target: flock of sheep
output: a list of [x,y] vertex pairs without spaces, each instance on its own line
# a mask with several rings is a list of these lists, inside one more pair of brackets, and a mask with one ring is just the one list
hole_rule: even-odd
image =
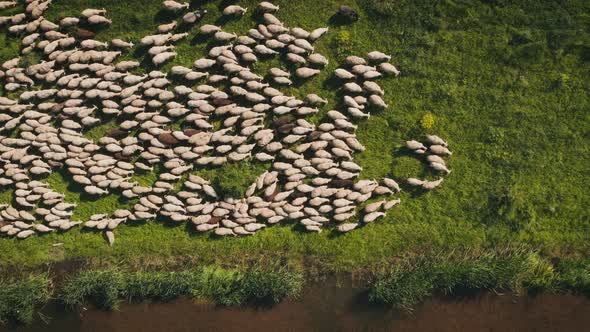
[[[329,30],[321,28],[309,32],[300,28],[288,28],[273,14],[279,7],[262,1],[256,10],[262,13],[263,22],[242,36],[224,31],[222,27],[206,24],[198,32],[216,40],[207,57],[196,59],[191,67],[173,66],[168,74],[157,70],[141,75],[128,72],[140,66],[138,61],[118,61],[118,56],[135,45],[116,38],[109,44],[88,38],[72,37],[67,31],[81,24],[100,27],[111,24],[105,10],[85,9],[79,17],[66,17],[56,24],[42,17],[52,0],[27,0],[24,12],[8,17],[0,17],[0,26],[6,26],[10,34],[21,37],[23,55],[34,51],[45,55],[40,63],[21,68],[19,58],[6,61],[0,66],[0,81],[4,90],[19,95],[14,99],[0,96],[0,186],[15,188],[13,204],[0,207],[0,233],[23,239],[35,234],[67,230],[79,224],[104,232],[112,245],[115,238],[113,232],[120,223],[165,218],[178,222],[190,222],[201,232],[211,231],[220,236],[250,235],[266,226],[293,219],[309,231],[320,232],[325,225],[335,221],[339,232],[346,232],[384,216],[387,210],[401,202],[387,197],[401,190],[393,179],[357,180],[362,167],[353,162],[353,153],[365,150],[356,137],[354,121],[369,117],[370,110],[388,107],[382,99],[384,91],[375,81],[383,76],[399,74],[387,55],[374,50],[365,57],[349,56],[345,65],[334,73],[342,83],[344,110],[329,110],[320,124],[315,125],[304,119],[328,101],[313,93],[302,99],[284,94],[276,88],[292,84],[293,75],[302,81],[317,75],[329,61],[314,50],[313,43]],[[61,168],[90,196],[98,197],[115,192],[136,203],[131,209],[119,209],[110,214],[97,213],[85,221],[72,221],[74,205],[66,202],[64,194],[52,190],[44,180],[51,173]],[[197,168],[217,166],[251,158],[273,164],[250,186],[243,198],[220,197],[208,180],[191,173]],[[140,40],[154,66],[159,67],[175,57],[175,43],[186,38],[189,33],[175,33],[178,22],[159,25],[157,34],[146,36]],[[408,141],[407,147],[419,154],[428,152],[427,159],[434,170],[448,172],[440,155],[450,154],[443,140],[435,136],[428,136],[429,148],[416,141]],[[261,58],[280,56],[297,67],[291,72],[274,66],[264,77],[252,71],[249,66]],[[182,24],[194,24],[204,15],[204,11],[190,11],[188,5],[164,0],[164,9],[182,17]],[[117,127],[95,142],[83,136],[85,131],[101,124],[106,116],[117,116]],[[153,171],[158,164],[161,170],[152,186],[142,186],[132,179],[135,174]],[[247,10],[235,4],[223,9],[223,15],[239,17]],[[442,182],[408,179],[409,184],[431,189]],[[0,9],[17,6],[16,2],[0,1]],[[182,123],[182,130],[169,129],[172,123]],[[381,198],[359,209],[365,202],[377,197]]]

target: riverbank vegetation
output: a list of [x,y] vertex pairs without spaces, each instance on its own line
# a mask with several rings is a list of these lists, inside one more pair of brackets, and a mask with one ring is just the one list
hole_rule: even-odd
[[499,253],[458,257],[454,255],[445,255],[413,258],[379,272],[370,287],[369,298],[372,302],[391,306],[398,309],[411,310],[427,297],[435,295],[445,295],[486,290],[493,290],[497,292],[510,292],[522,295],[538,292],[559,292],[570,291],[590,295],[590,260],[572,260],[553,262],[532,252],[517,252],[512,254]]
[[129,272],[113,269],[81,272],[77,275],[66,280],[59,297],[66,304],[72,306],[90,302],[102,308],[109,309],[115,308],[121,299],[133,302],[149,300],[170,301],[183,297],[209,301],[224,305],[240,305],[244,304],[267,305],[275,304],[286,298],[296,298],[302,290],[303,280],[301,272],[297,272],[278,267],[274,269],[268,268],[253,267],[245,271],[215,267],[205,267],[183,271],[137,271]]
[[[130,271],[119,268],[99,268],[83,269],[71,275],[48,274],[30,275],[20,279],[7,280],[0,283],[0,322],[14,322],[29,323],[35,319],[37,310],[53,299],[73,311],[89,305],[106,310],[117,309],[121,301],[136,303],[149,301],[167,302],[183,299],[207,302],[225,306],[270,306],[285,300],[297,300],[303,292],[305,273],[310,282],[323,282],[325,274],[310,274],[309,270],[288,268],[276,263],[269,266],[254,265],[246,269],[211,266],[187,268],[175,271],[159,270]],[[522,296],[542,292],[590,295],[590,259],[550,260],[542,257],[537,253],[517,250],[511,252],[491,253],[445,254],[410,257],[380,267],[377,272],[368,272],[361,276],[362,282],[355,286],[368,291],[363,293],[371,303],[409,312],[428,297],[475,293],[484,290],[492,290],[497,293],[508,292]]]

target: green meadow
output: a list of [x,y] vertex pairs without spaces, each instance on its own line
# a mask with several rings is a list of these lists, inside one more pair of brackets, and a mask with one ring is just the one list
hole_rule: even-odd
[[[426,134],[435,134],[447,140],[454,155],[447,159],[451,172],[440,187],[428,193],[402,186],[401,204],[388,212],[386,218],[341,236],[329,228],[318,234],[310,234],[289,223],[268,228],[248,238],[218,238],[195,232],[190,225],[153,221],[143,224],[128,223],[116,229],[116,243],[110,248],[101,234],[77,229],[64,233],[32,237],[24,241],[0,238],[0,271],[44,270],[48,264],[76,260],[92,266],[133,268],[142,266],[169,267],[175,266],[212,265],[239,267],[278,260],[298,270],[338,272],[377,271],[395,265],[394,271],[382,276],[374,294],[377,302],[392,303],[400,300],[407,308],[416,302],[382,290],[404,276],[397,268],[409,258],[471,251],[495,256],[497,252],[532,253],[541,260],[587,258],[590,246],[590,2],[582,0],[553,1],[545,0],[313,0],[275,1],[282,8],[276,15],[288,26],[309,29],[328,26],[330,32],[315,43],[316,51],[326,56],[331,62],[320,75],[283,91],[298,97],[314,92],[330,101],[321,113],[336,107],[339,101],[333,72],[347,55],[363,55],[375,49],[389,54],[402,75],[379,80],[388,108],[358,123],[357,136],[367,150],[354,156],[363,169],[361,179],[394,178],[400,182],[409,177],[436,179],[436,175],[423,162],[403,149],[404,140],[421,139]],[[107,41],[115,37],[138,42],[142,36],[155,33],[158,24],[167,23],[172,17],[161,12],[161,0],[54,0],[45,17],[55,20],[68,15],[76,15],[85,8],[106,8],[113,25],[99,32],[95,39]],[[215,169],[204,169],[197,171],[211,180],[220,192],[238,195],[268,166],[247,161]],[[83,220],[94,213],[109,212],[129,204],[115,194],[92,201],[81,199],[80,191],[70,185],[66,175],[56,171],[48,180],[53,188],[66,193],[67,201],[78,203],[74,216]],[[220,20],[220,2],[204,2],[201,7],[210,11],[201,23],[223,24],[225,31],[243,33],[256,25],[255,1],[239,1],[239,5],[250,8],[242,19]],[[177,65],[188,65],[205,54],[209,43],[198,36],[198,24],[187,30],[189,37],[177,45],[178,57],[161,70]],[[349,4],[361,14],[358,23],[341,24],[332,18],[340,4]],[[0,35],[0,62],[18,55],[18,43],[3,31]],[[87,137],[97,139],[117,123],[112,119],[86,133]],[[426,295],[449,284],[427,277],[422,285]],[[418,265],[418,277],[428,275],[428,271],[451,267],[427,263]],[[281,63],[277,59],[257,63],[254,70],[262,72]],[[515,257],[510,266],[525,271],[531,267]],[[476,260],[464,270],[479,271],[486,261]],[[154,182],[155,174],[142,174],[136,179],[142,183]],[[0,202],[10,202],[11,190],[0,189]],[[141,49],[133,49],[122,58],[143,58]],[[507,288],[519,286],[506,277]],[[115,289],[113,298],[125,296]],[[588,275],[588,264],[579,270]]]

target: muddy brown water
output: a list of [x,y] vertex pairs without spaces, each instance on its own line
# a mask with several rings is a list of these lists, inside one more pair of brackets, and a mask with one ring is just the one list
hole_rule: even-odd
[[171,303],[122,304],[118,310],[110,312],[92,309],[82,309],[77,312],[66,310],[57,305],[49,305],[43,311],[47,321],[39,320],[30,326],[13,326],[0,328],[0,332],[15,331],[71,332],[76,331],[140,332],[227,331],[409,331],[484,331],[488,332],[525,331],[590,331],[590,299],[583,296],[547,294],[519,297],[508,294],[500,295],[489,292],[460,297],[430,299],[418,306],[413,313],[405,313],[368,304],[366,292],[351,284],[338,284],[332,281],[308,287],[299,301],[285,302],[271,308],[229,308],[183,300]]

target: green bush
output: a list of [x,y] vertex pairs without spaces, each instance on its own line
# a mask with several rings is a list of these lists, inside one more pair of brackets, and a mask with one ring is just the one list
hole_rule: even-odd
[[50,281],[45,273],[44,275],[30,276],[18,281],[0,281],[0,323],[4,323],[10,320],[28,324],[33,321],[35,308],[40,305],[45,304],[50,298]]

